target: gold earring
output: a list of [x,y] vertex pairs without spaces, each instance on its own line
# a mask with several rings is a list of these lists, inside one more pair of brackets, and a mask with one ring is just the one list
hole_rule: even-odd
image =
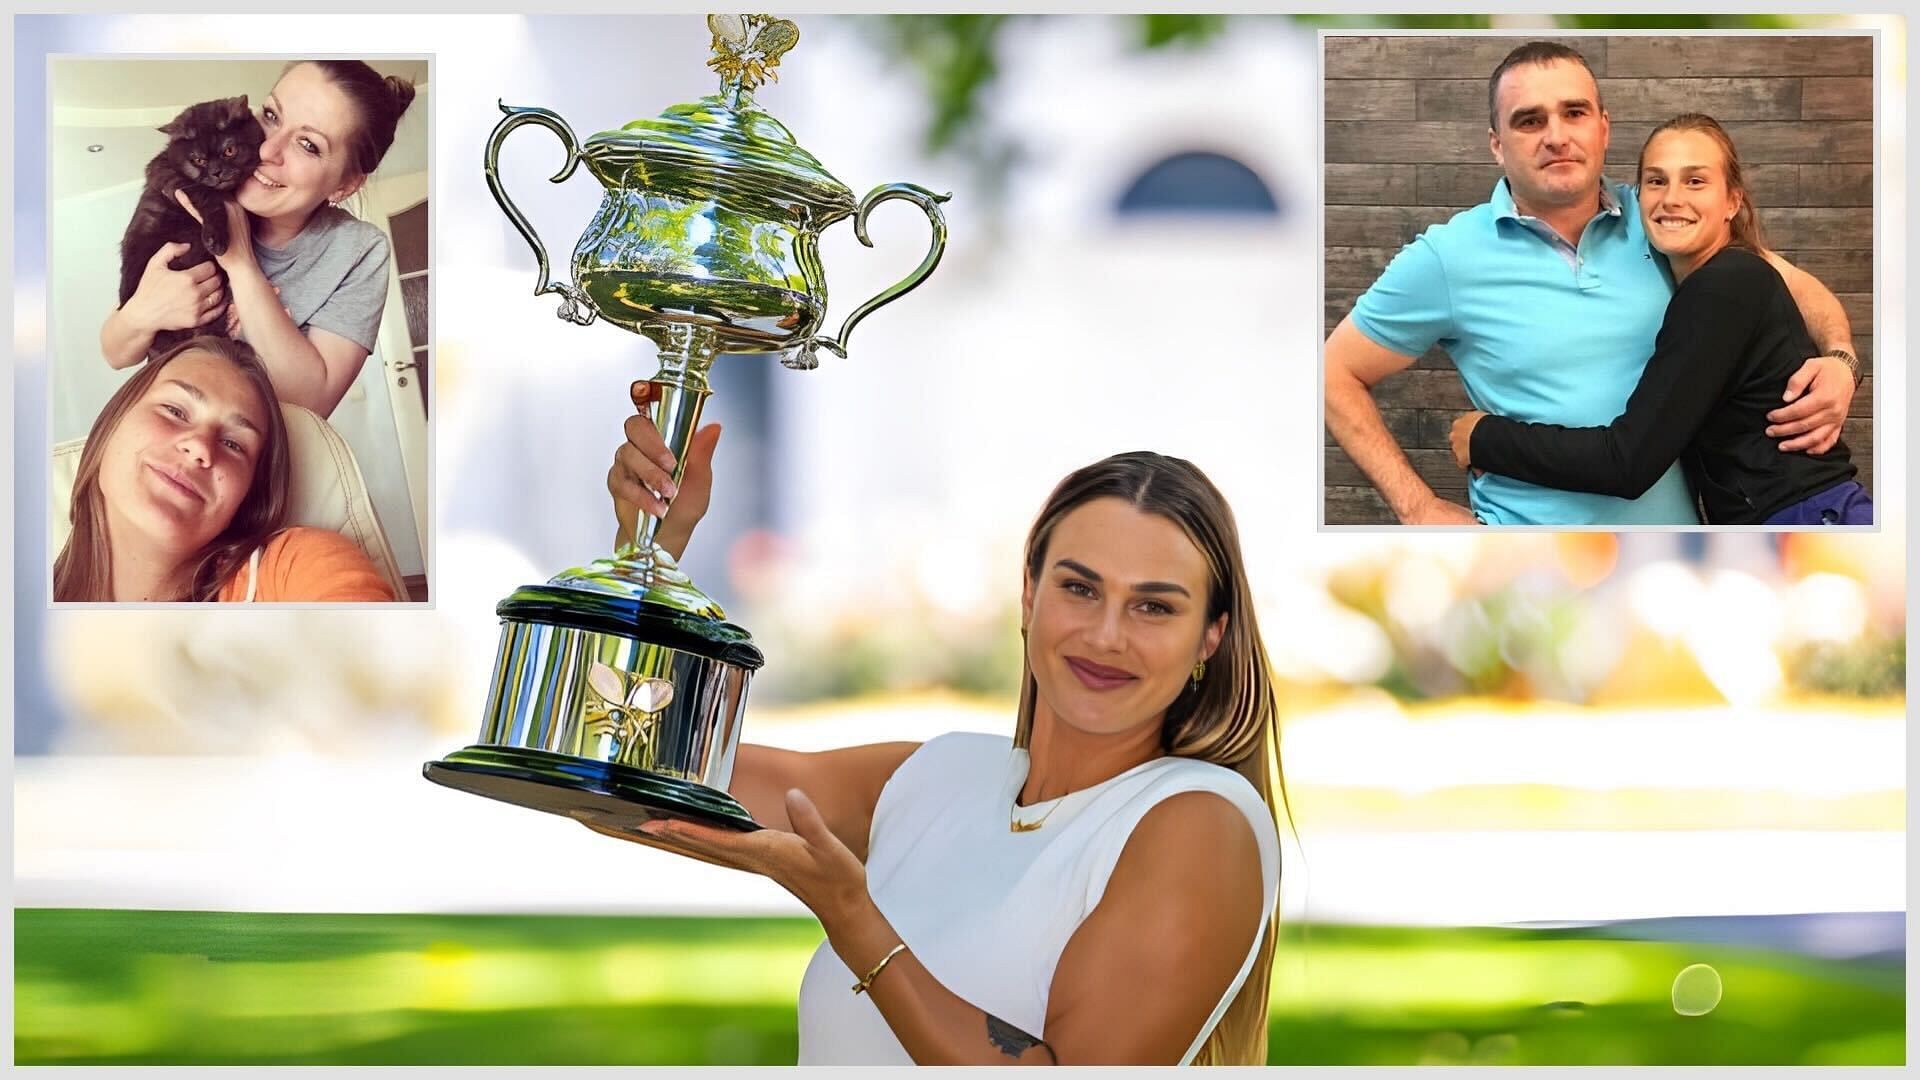
[[1206,666],[1206,662],[1204,659],[1197,662],[1191,673],[1191,684],[1193,688],[1197,689],[1205,674]]

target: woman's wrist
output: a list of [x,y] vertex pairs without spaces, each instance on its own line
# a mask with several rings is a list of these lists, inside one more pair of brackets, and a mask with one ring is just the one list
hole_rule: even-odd
[[239,274],[253,275],[264,280],[264,272],[259,268],[250,238],[236,238],[229,246],[218,261],[221,267],[230,277]]
[[[293,322],[280,301],[274,286],[255,263],[227,273],[228,302],[237,314],[245,338],[269,363],[269,370],[277,375],[283,373],[274,358],[285,358],[292,351],[304,354],[312,350],[310,341]],[[313,364],[322,363],[316,351],[310,356]],[[304,357],[298,362],[301,369],[307,365]],[[280,379],[276,376],[275,385],[281,387]]]
[[682,559],[691,538],[691,529],[681,529],[677,523],[664,521],[655,536],[655,542],[673,558],[678,562]]
[[151,304],[143,301],[141,294],[137,289],[116,312],[122,329],[130,335],[146,337],[150,338],[161,329],[159,316]]
[[851,987],[853,993],[857,995],[866,993],[884,970],[898,955],[906,950],[906,944],[902,940],[886,952],[877,964],[866,970]]
[[272,286],[254,258],[250,242],[242,243],[237,242],[229,246],[227,255],[216,261],[227,275],[230,289],[237,288],[242,285],[266,288],[270,293]]
[[863,885],[858,891],[840,898],[824,900],[813,909],[836,952],[847,966],[857,974],[867,972],[901,939]]
[[110,313],[103,325],[101,336],[102,353],[111,367],[118,369],[128,367],[143,358],[151,347],[153,339],[159,328],[145,308],[139,306],[137,292],[124,305]]

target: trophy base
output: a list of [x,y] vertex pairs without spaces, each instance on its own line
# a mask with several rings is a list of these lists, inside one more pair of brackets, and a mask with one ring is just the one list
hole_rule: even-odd
[[472,745],[422,767],[425,778],[445,786],[521,806],[630,831],[653,818],[676,818],[743,832],[762,828],[734,798],[713,788],[620,765],[538,750],[501,746]]

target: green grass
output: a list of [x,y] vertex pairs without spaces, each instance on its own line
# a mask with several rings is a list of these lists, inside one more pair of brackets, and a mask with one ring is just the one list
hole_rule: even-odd
[[[49,909],[15,911],[15,1056],[17,1063],[315,1064],[791,1064],[796,1048],[794,1001],[802,970],[821,936],[812,921],[785,919],[380,915],[299,915]],[[1276,966],[1270,1049],[1273,1063],[1869,1063],[1904,1064],[1904,970],[1898,963],[1841,963],[1735,947],[1617,940],[1582,931],[1384,929],[1316,926],[1303,946],[1291,927]],[[1677,1015],[1669,999],[1675,973],[1701,961],[1715,966],[1725,986],[1721,1004],[1705,1017]]]

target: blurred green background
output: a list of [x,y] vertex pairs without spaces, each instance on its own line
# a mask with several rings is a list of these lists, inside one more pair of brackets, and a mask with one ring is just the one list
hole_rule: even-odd
[[[15,912],[15,1057],[18,1064],[791,1064],[796,1051],[794,1004],[802,972],[821,935],[812,920],[529,916],[311,915],[32,909]],[[1275,971],[1269,1062],[1276,1064],[1904,1064],[1904,963],[1899,956],[1841,962],[1755,947],[1619,939],[1620,929],[1414,929],[1313,926],[1301,942],[1296,926]],[[1699,963],[1711,966],[1701,998],[1676,976]],[[1716,975],[1721,998],[1705,1015],[1681,1015],[1712,1002]]]

